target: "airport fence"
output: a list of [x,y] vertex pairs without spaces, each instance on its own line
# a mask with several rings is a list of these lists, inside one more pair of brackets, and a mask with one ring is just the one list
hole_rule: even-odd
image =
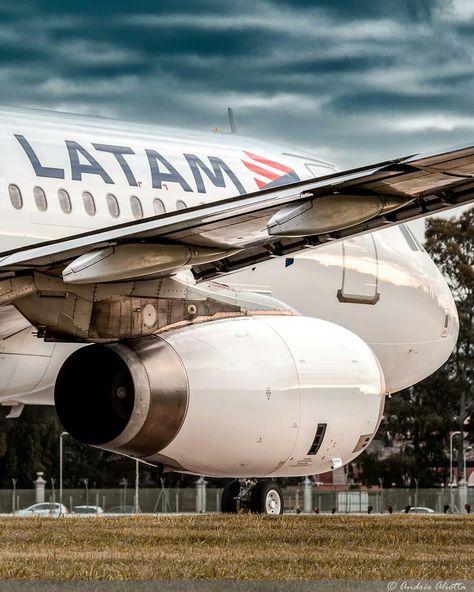
[[[352,490],[329,490],[301,485],[283,488],[285,512],[313,512],[317,509],[321,513],[335,512],[342,513],[366,513],[371,506],[373,513],[386,512],[390,505],[394,512],[401,511],[408,505],[415,507],[426,507],[438,512],[443,512],[445,506],[450,505],[449,513],[465,513],[465,505],[470,504],[474,508],[474,488],[459,487],[452,490],[448,488],[428,489],[385,489],[374,491]],[[215,512],[220,511],[221,488],[206,487],[201,484],[195,487],[183,488],[139,488],[138,509],[146,513],[178,513]],[[110,489],[63,489],[63,503],[70,509],[76,506],[87,505],[100,506],[106,512],[135,512],[135,489],[130,487]],[[15,510],[27,507],[36,502],[35,489],[20,489],[14,490],[0,490],[0,513],[10,513]],[[59,490],[46,489],[44,499],[48,501],[59,502]]]

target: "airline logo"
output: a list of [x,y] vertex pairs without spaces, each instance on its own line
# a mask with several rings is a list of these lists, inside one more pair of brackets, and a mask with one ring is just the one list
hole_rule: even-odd
[[264,189],[294,182],[300,181],[299,177],[293,169],[287,166],[259,155],[244,150],[247,160],[241,160],[245,167],[256,175],[254,179],[259,189]]
[[[192,184],[188,183],[189,175],[184,175],[161,153],[152,149],[144,149],[144,155],[147,159],[152,188],[167,189],[170,183],[178,184],[186,192],[206,193],[205,180],[215,186],[225,188],[229,182],[241,195],[248,193],[232,168],[219,157],[210,155],[202,158],[194,154],[182,153],[192,180]],[[136,154],[132,147],[93,143],[94,154],[76,141],[65,140],[72,181],[82,181],[85,175],[94,175],[99,177],[107,184],[116,184],[115,180],[99,161],[100,155],[106,153],[114,157],[130,187],[142,187],[142,182],[137,179],[131,165],[131,158]],[[255,175],[254,179],[259,189],[271,187],[299,181],[299,177],[292,168],[254,153],[244,151],[246,159],[241,162]],[[47,165],[41,161],[35,149],[23,135],[14,134],[31,164],[36,176],[57,179],[66,179],[66,168]]]

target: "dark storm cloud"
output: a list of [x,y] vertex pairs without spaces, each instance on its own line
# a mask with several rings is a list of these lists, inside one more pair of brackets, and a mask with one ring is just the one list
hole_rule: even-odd
[[422,1],[404,0],[345,0],[341,1],[327,0],[323,0],[316,2],[312,0],[274,0],[274,3],[289,7],[307,10],[312,8],[316,5],[338,18],[358,18],[361,14],[365,18],[384,18],[388,17],[398,19],[410,21],[414,19],[424,20],[432,18],[433,14],[441,3],[439,0],[426,0]]
[[377,113],[406,113],[423,111],[428,112],[448,111],[461,113],[470,111],[473,102],[469,96],[456,97],[430,94],[424,94],[421,88],[420,94],[408,95],[392,92],[378,91],[346,94],[334,99],[330,106],[333,111],[340,114]]
[[474,134],[474,115],[470,100],[474,90],[474,11],[469,0],[343,0],[271,0],[255,2],[248,0],[117,0],[113,2],[45,0],[15,2],[0,0],[0,103],[83,112],[206,129],[226,126],[226,106],[234,106],[242,131],[252,135],[308,147],[343,165],[444,145],[469,142]]
[[[199,55],[203,57],[236,57],[245,56],[252,52],[262,52],[270,44],[279,42],[276,35],[267,32],[258,27],[246,27],[245,29],[221,31],[206,27],[190,30],[189,25],[176,25],[172,27],[154,27],[146,28],[137,25],[123,23],[105,27],[99,23],[88,27],[87,36],[88,40],[101,43],[106,42],[115,44],[119,39],[121,47],[140,52],[143,59],[162,58],[171,55]],[[82,35],[75,35],[68,30],[56,32],[56,40],[67,42],[73,39],[83,39]]]

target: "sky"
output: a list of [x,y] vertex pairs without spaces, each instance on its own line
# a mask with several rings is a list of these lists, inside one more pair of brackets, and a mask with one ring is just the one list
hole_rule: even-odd
[[470,0],[133,0],[67,2],[63,0],[0,0],[0,103],[114,117],[205,130],[227,128],[227,106],[234,107],[240,133],[310,150],[341,168],[378,161],[385,158],[471,143],[474,138],[474,2]]

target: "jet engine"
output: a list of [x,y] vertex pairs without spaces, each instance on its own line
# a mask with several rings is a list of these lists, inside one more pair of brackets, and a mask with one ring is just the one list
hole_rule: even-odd
[[295,476],[321,473],[349,462],[365,449],[377,430],[383,408],[385,389],[381,368],[373,352],[359,337],[338,325],[318,319],[295,316],[260,315],[222,320],[188,326],[161,334],[109,345],[91,345],[77,350],[63,363],[55,387],[55,402],[58,415],[65,429],[83,443],[139,458],[183,472],[219,477]]

